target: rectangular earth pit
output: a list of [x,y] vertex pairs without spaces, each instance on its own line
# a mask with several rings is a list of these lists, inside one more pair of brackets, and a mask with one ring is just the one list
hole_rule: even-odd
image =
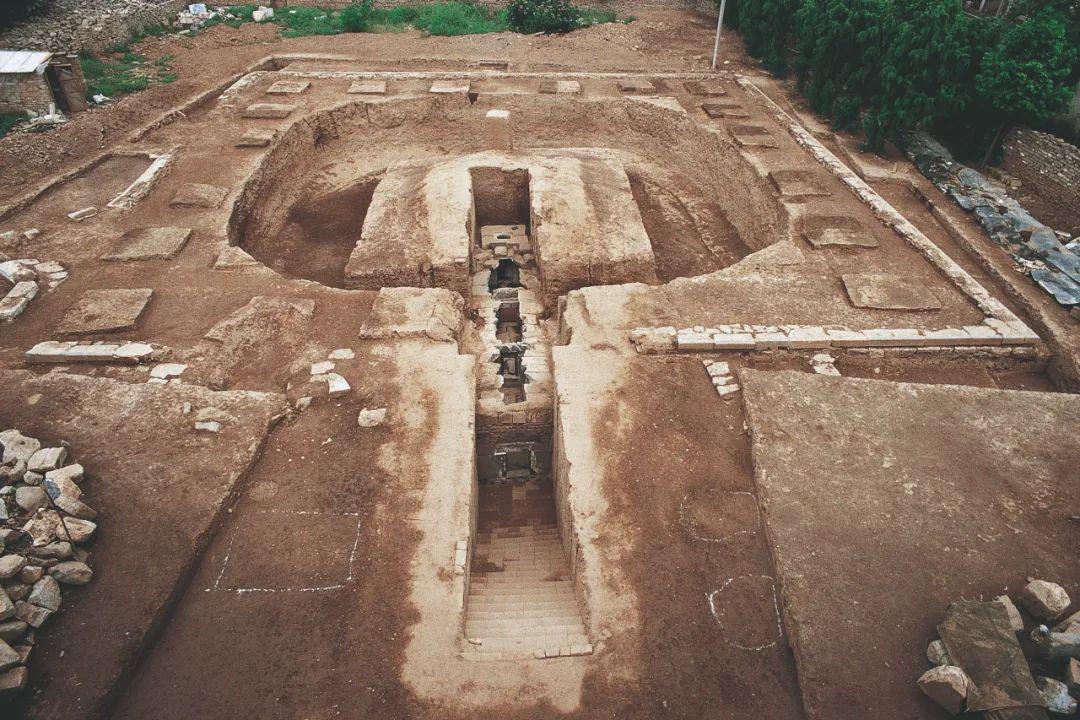
[[479,245],[482,240],[480,228],[486,226],[523,226],[526,236],[530,231],[530,197],[529,192],[530,178],[528,169],[503,170],[496,167],[475,167],[470,169],[472,185],[474,222],[474,241]]

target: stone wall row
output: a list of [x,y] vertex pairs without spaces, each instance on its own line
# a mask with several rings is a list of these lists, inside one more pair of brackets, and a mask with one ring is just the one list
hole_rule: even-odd
[[1004,152],[1003,167],[1006,172],[1021,180],[1026,186],[1034,189],[1043,200],[1072,215],[1080,215],[1080,149],[1056,136],[1026,128],[1018,128],[1009,133],[1003,145]]

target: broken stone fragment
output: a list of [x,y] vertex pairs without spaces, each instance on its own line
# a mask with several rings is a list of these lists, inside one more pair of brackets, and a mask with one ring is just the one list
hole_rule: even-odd
[[1031,638],[1039,653],[1052,661],[1056,661],[1068,658],[1080,659],[1080,623],[1071,625],[1065,632],[1053,632],[1045,625],[1040,625],[1032,630]]
[[70,212],[67,215],[70,219],[78,222],[94,216],[99,212],[96,207],[91,206]]
[[49,576],[43,576],[33,587],[27,599],[28,602],[34,605],[54,612],[59,609],[61,601],[60,588],[55,579]]
[[77,483],[82,481],[84,474],[84,468],[79,464],[71,464],[55,470],[45,473],[45,479],[52,481],[60,485],[66,480],[72,483]]
[[68,475],[62,474],[60,475],[47,475],[43,481],[42,486],[49,498],[55,499],[62,495],[78,499],[82,499],[82,490]]
[[0,640],[0,672],[20,665],[20,655],[4,641]]
[[3,464],[12,465],[20,461],[24,464],[25,472],[25,464],[35,452],[41,448],[41,443],[36,439],[22,435],[18,430],[13,429],[0,432],[0,443],[3,447]]
[[1077,701],[1070,696],[1067,685],[1059,680],[1038,675],[1035,679],[1036,686],[1042,695],[1048,710],[1055,713],[1070,715],[1076,713],[1078,707]]
[[[29,628],[28,624],[21,620],[15,619],[5,619],[0,625],[0,640],[10,643],[16,642],[24,636]],[[14,614],[14,605],[9,599],[10,613],[7,617],[11,618]],[[0,606],[4,602],[4,598],[0,598]]]
[[0,673],[0,697],[11,697],[16,695],[22,691],[26,686],[28,679],[28,669],[24,666],[19,666]]
[[62,522],[67,537],[74,543],[84,543],[90,540],[97,527],[96,523],[86,520],[75,518],[64,518]]
[[363,428],[368,428],[375,427],[382,424],[385,419],[387,411],[386,408],[379,408],[375,409],[365,409],[361,410],[358,416],[358,425]]
[[30,485],[18,487],[15,494],[16,504],[23,510],[27,512],[35,512],[40,508],[46,508],[50,505],[48,496],[43,488]]
[[929,670],[920,677],[917,682],[920,690],[949,713],[956,715],[963,711],[971,684],[970,680],[966,674],[960,667],[951,665],[942,665]]
[[4,586],[4,591],[13,603],[26,599],[30,593],[32,586],[22,583],[16,582]]
[[28,554],[35,558],[65,560],[72,557],[73,549],[71,543],[64,541],[55,541],[41,547],[33,547],[28,550]]
[[27,471],[23,476],[23,482],[35,486],[41,485],[44,478],[44,475],[38,472],[31,472]]
[[24,600],[21,600],[16,603],[16,617],[25,622],[31,627],[36,629],[41,627],[49,618],[53,613],[52,611],[32,604]]
[[329,397],[337,397],[345,394],[349,392],[351,387],[344,377],[336,373],[329,373],[325,375],[328,385]]
[[26,686],[28,679],[28,669],[24,666],[19,666],[0,673],[0,697],[13,697],[22,691]]
[[49,574],[61,584],[78,585],[84,585],[89,583],[93,576],[91,568],[83,562],[75,561],[66,561],[56,565],[49,570]]
[[187,368],[187,364],[177,363],[162,363],[153,367],[150,372],[150,377],[166,379],[173,377],[179,377]]
[[1036,579],[1030,581],[1025,587],[1020,597],[1021,604],[1037,619],[1051,621],[1063,615],[1071,603],[1069,596],[1061,586],[1055,583],[1043,580]]
[[203,432],[216,433],[220,432],[222,428],[222,423],[215,421],[198,421],[194,423],[195,430]]
[[[0,587],[0,621],[5,621],[0,624],[0,639],[8,640],[4,633],[10,629],[6,627],[9,623],[10,619],[14,617],[15,613],[15,607],[13,601],[5,590]],[[16,620],[15,622],[21,622]]]
[[313,396],[304,396],[299,398],[295,401],[294,406],[298,410],[304,410],[308,408],[311,404],[313,400]]
[[21,583],[33,584],[40,580],[43,575],[44,571],[40,566],[34,565],[26,565],[20,572],[18,577]]
[[331,372],[335,367],[335,363],[331,361],[320,361],[322,362],[313,363],[310,368],[310,373],[312,376],[325,375]]
[[331,352],[328,356],[330,360],[348,360],[356,358],[353,350],[346,348],[339,348]]
[[0,579],[6,580],[12,578],[21,571],[26,564],[26,559],[23,555],[10,554],[0,557]]
[[97,515],[98,512],[78,499],[61,494],[52,500],[55,505],[65,512],[77,518],[87,520],[93,520]]
[[1007,595],[1002,595],[994,599],[1004,606],[1010,622],[1010,625],[1015,632],[1020,632],[1024,630],[1024,625],[1022,617],[1017,607]]
[[942,666],[950,664],[950,659],[946,648],[941,640],[935,640],[929,644],[926,653],[928,661],[935,666]]
[[22,530],[29,534],[35,547],[43,547],[56,540],[56,532],[60,522],[60,517],[58,513],[51,510],[39,509],[31,519],[24,524]]

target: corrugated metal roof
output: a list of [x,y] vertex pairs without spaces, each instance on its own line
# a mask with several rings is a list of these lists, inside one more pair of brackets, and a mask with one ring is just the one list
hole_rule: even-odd
[[53,53],[42,51],[22,51],[0,50],[0,74],[21,74],[34,72],[36,68],[49,60]]

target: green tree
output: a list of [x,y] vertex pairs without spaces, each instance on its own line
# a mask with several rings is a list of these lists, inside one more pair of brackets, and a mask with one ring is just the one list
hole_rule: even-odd
[[755,57],[761,59],[766,69],[776,75],[782,74],[787,68],[787,54],[793,31],[793,14],[800,4],[799,0],[738,0],[734,15],[748,52]]
[[1057,8],[1046,7],[1022,21],[1009,23],[1003,30],[997,43],[986,51],[975,79],[975,86],[980,104],[997,128],[987,152],[987,160],[1006,127],[1017,124],[1039,124],[1064,109],[1071,95],[1071,88],[1066,84],[1076,62],[1076,47],[1070,46],[1065,17]]

